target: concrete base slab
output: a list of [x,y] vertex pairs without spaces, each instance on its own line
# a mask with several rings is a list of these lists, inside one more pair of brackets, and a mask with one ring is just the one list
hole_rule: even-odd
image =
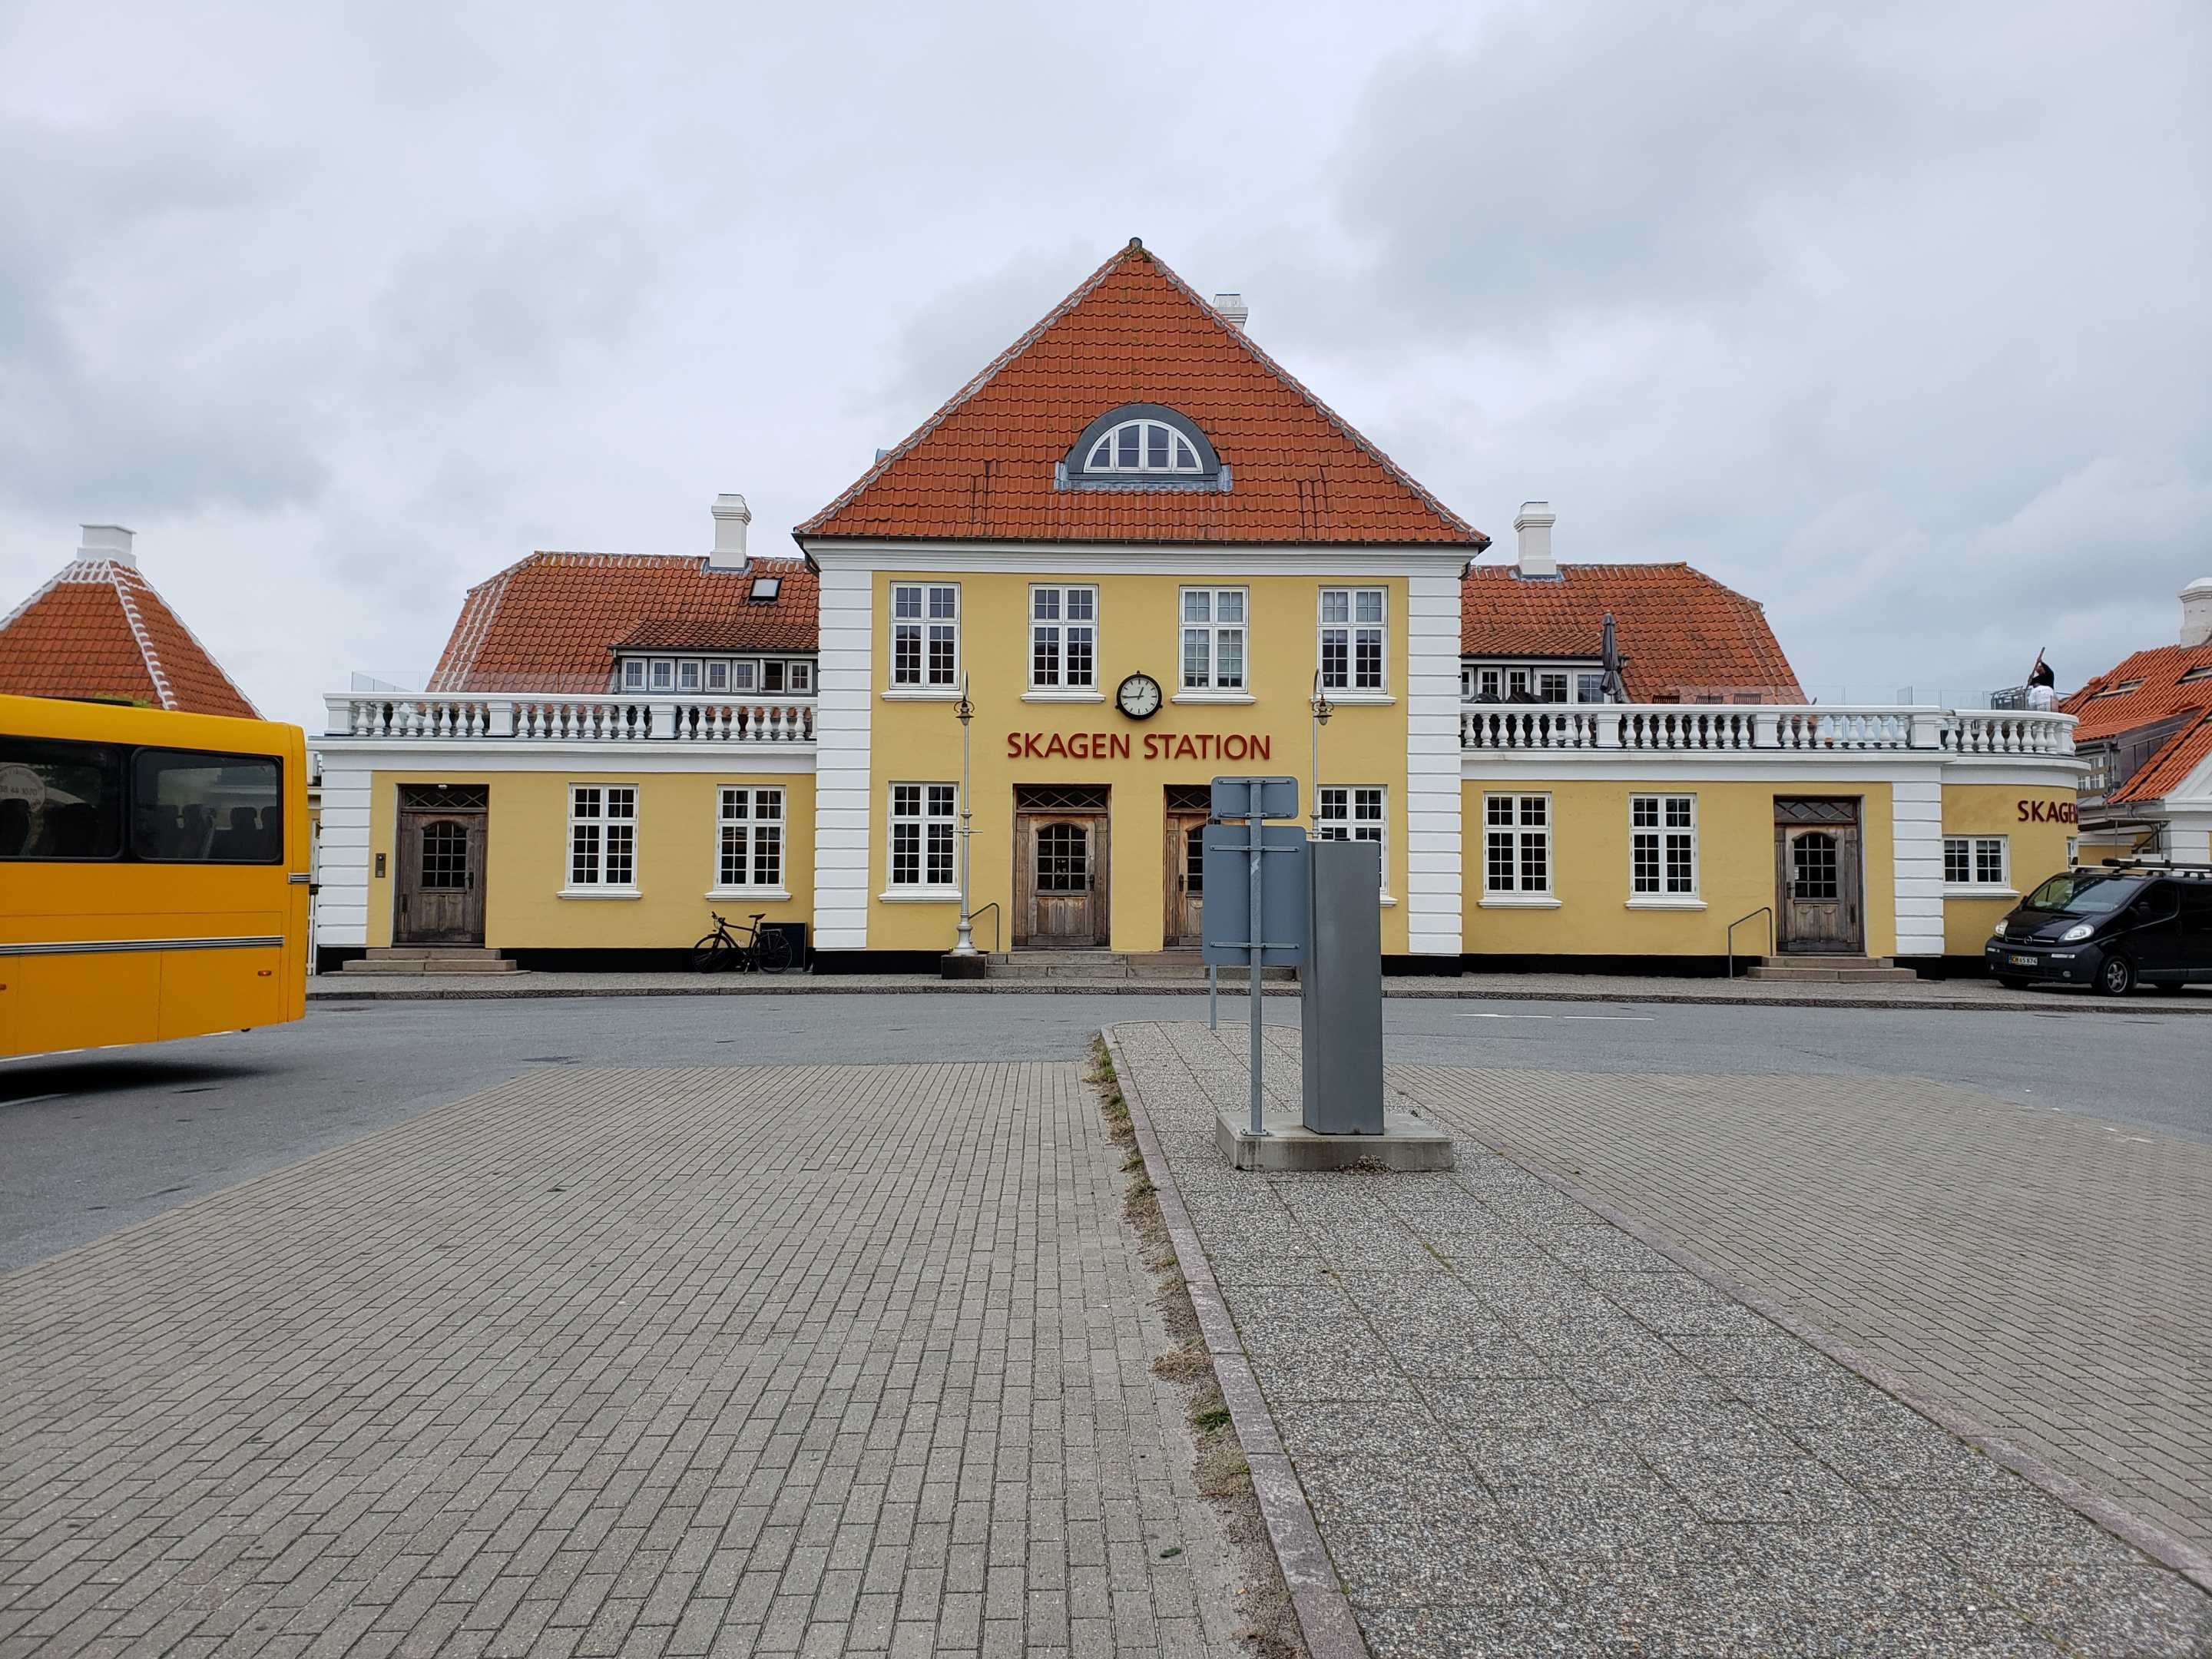
[[1304,1172],[1377,1166],[1395,1171],[1449,1171],[1455,1167],[1455,1142],[1431,1121],[1404,1113],[1386,1111],[1383,1134],[1317,1134],[1298,1123],[1270,1121],[1266,1137],[1252,1134],[1248,1115],[1222,1111],[1217,1117],[1216,1146],[1235,1170],[1274,1172]]

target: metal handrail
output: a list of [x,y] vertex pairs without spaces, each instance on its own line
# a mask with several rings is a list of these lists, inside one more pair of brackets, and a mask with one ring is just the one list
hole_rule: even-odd
[[969,911],[969,918],[971,931],[975,920],[987,911],[992,913],[994,926],[994,940],[991,954],[1000,954],[1000,924],[1001,914],[999,902],[994,901],[981,908]]
[[1736,927],[1762,915],[1767,916],[1769,936],[1768,957],[1776,955],[1775,924],[1776,920],[1772,906],[1762,906],[1729,924],[1726,935],[1728,976],[1732,979],[1735,975],[1733,945],[1733,935]]

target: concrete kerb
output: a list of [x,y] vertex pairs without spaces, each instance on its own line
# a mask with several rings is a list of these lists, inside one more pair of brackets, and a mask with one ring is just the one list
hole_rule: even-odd
[[2206,1590],[2212,1591],[2212,1555],[2073,1479],[2042,1459],[1991,1431],[1968,1414],[1922,1390],[1899,1373],[1818,1328],[1771,1299],[1741,1284],[1646,1224],[1621,1212],[1568,1179],[1522,1160],[1503,1145],[1474,1130],[1462,1127],[1460,1132],[1545,1185],[1575,1201],[1708,1285],[1856,1374],[2138,1550]]
[[1121,1091],[1132,1107],[1131,1123],[1245,1460],[1271,1542],[1312,1659],[1372,1659],[1284,1448],[1166,1158],[1156,1139],[1148,1102],[1120,1045],[1115,1026],[1101,1031]]

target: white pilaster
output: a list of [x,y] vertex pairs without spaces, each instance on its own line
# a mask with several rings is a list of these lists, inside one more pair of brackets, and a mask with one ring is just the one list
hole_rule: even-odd
[[1409,576],[1407,630],[1407,781],[1405,820],[1407,854],[1408,948],[1414,954],[1457,957],[1462,951],[1462,839],[1459,671],[1461,630],[1459,581],[1452,574]]
[[814,948],[828,951],[866,948],[872,813],[871,728],[872,705],[872,578],[870,570],[824,565],[820,576],[816,764]]
[[343,766],[326,755],[322,775],[318,849],[319,890],[314,901],[316,945],[359,947],[366,945],[369,874],[373,854],[369,845],[372,772],[365,767],[357,769]]
[[1892,785],[1896,954],[1904,957],[1942,955],[1944,949],[1942,787],[1938,779],[1900,780]]

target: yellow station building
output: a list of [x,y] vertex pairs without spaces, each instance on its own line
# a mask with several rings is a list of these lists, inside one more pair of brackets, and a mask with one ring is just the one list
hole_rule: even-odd
[[333,693],[323,758],[320,942],[325,966],[392,946],[478,945],[528,961],[644,960],[689,946],[714,908],[800,931],[816,969],[933,967],[957,935],[963,830],[977,943],[984,949],[1154,953],[1196,943],[1204,899],[1195,848],[1211,778],[1253,772],[1296,776],[1316,833],[1379,843],[1382,947],[1391,967],[1668,965],[1696,972],[1768,949],[1905,961],[1969,958],[2021,888],[2067,865],[2077,763],[2063,714],[1809,706],[1756,605],[1684,565],[1559,565],[1547,506],[1524,505],[1511,563],[1253,343],[1236,295],[1206,301],[1133,241],[795,534],[796,556],[750,551],[743,498],[716,501],[714,550],[703,556],[537,553],[472,588],[427,690]]

